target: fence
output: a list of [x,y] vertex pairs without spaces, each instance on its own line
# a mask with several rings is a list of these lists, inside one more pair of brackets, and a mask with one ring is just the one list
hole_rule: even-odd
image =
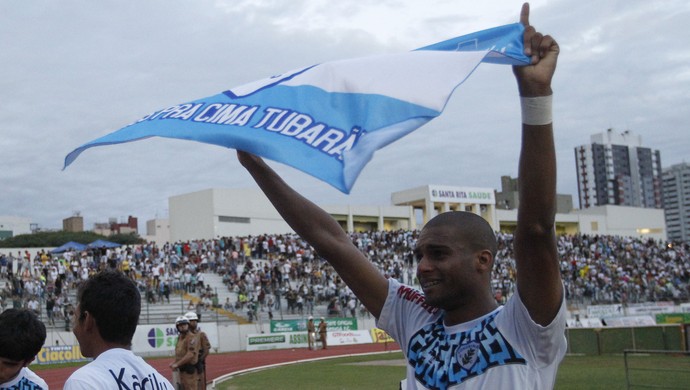
[[690,352],[682,351],[640,350],[624,350],[625,373],[627,389],[647,388],[666,389],[687,389],[690,382]]
[[685,349],[685,338],[684,329],[680,324],[664,325],[633,327],[589,328],[566,328],[566,336],[568,340],[568,353],[573,354],[596,355],[616,353],[622,353],[626,350],[668,350],[672,351]]

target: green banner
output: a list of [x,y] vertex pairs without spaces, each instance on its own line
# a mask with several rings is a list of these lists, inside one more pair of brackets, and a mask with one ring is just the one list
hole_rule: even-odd
[[[273,333],[296,332],[306,332],[307,328],[307,319],[296,319],[294,320],[271,320],[270,327],[270,332]],[[326,321],[328,331],[335,331],[358,330],[357,319],[353,317],[349,317],[347,318],[325,318],[325,323]],[[321,320],[316,317],[314,321],[317,326],[320,321]]]
[[248,345],[273,344],[278,343],[285,343],[285,336],[281,335],[273,335],[271,336],[258,336],[248,337]]
[[656,320],[657,324],[681,324],[690,323],[690,313],[661,313],[656,315]]

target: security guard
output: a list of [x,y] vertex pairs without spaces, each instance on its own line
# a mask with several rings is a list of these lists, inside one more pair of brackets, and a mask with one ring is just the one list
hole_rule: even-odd
[[179,334],[175,350],[175,361],[169,366],[174,370],[179,371],[179,381],[176,385],[179,390],[196,390],[198,386],[198,376],[196,366],[199,354],[198,339],[190,330],[189,320],[184,315],[176,318],[175,324]]
[[197,327],[198,323],[198,318],[196,313],[190,311],[185,314],[185,316],[189,321],[190,332],[197,336],[198,341],[197,343],[199,350],[199,355],[197,365],[197,370],[199,383],[198,388],[200,390],[206,389],[205,360],[209,353],[211,346],[208,338],[205,332],[202,331]]

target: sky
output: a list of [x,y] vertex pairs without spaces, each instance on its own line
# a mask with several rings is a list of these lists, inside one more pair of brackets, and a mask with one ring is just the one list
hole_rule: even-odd
[[[65,155],[80,145],[119,129],[153,111],[208,96],[284,71],[332,60],[403,52],[460,35],[518,21],[521,1],[482,2],[459,0],[339,0],[200,0],[104,1],[0,0],[0,216],[26,217],[43,229],[61,229],[63,219],[79,213],[88,229],[113,217],[122,222],[130,215],[137,217],[142,234],[147,220],[168,217],[168,197],[210,188],[257,188],[230,149],[195,142],[157,138],[86,150],[67,170],[62,170]],[[554,36],[562,49],[554,81],[554,120],[558,170],[558,193],[571,194],[578,207],[574,147],[590,143],[590,135],[610,129],[640,134],[644,146],[660,150],[663,168],[690,160],[690,59],[689,34],[690,4],[687,0],[655,2],[643,0],[588,2],[576,0],[536,0],[531,3],[531,23],[540,31]],[[429,184],[500,189],[500,176],[516,177],[520,135],[519,99],[510,66],[484,64],[455,92],[443,114],[415,132],[377,152],[361,174],[349,195],[281,163],[269,163],[298,191],[318,204],[391,205],[390,193]]]

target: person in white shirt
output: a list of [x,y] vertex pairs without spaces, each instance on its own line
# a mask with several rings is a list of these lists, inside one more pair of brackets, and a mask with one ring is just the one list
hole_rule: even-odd
[[137,388],[144,389],[175,390],[170,381],[142,359],[131,351],[132,339],[136,330],[141,308],[141,296],[134,282],[120,271],[108,269],[91,276],[79,289],[77,295],[77,305],[73,315],[73,331],[79,343],[82,354],[95,360],[76,370],[67,380],[63,388],[65,390],[133,389]]
[[37,315],[41,314],[40,313],[39,308],[39,304],[35,296],[32,296],[28,302],[27,303],[27,308],[31,311]]
[[34,359],[44,344],[46,337],[46,329],[44,325],[35,314],[28,310],[20,309],[6,309],[0,316],[0,389],[23,389],[48,390],[49,388],[45,381],[27,367]]
[[378,320],[378,325],[400,343],[407,360],[407,375],[400,387],[407,389],[544,389],[553,387],[558,366],[566,352],[565,327],[565,301],[557,256],[555,228],[556,170],[551,107],[552,92],[551,83],[560,49],[552,37],[537,32],[529,23],[529,4],[524,4],[519,21],[524,27],[523,42],[526,55],[532,59],[530,65],[513,67],[522,104],[522,146],[519,162],[519,197],[518,220],[513,241],[517,271],[517,290],[502,308],[498,306],[492,292],[491,277],[497,245],[493,229],[481,216],[465,211],[442,213],[428,222],[420,233],[415,253],[418,260],[417,275],[422,289],[421,293],[392,279],[387,280],[330,215],[289,187],[261,158],[238,150],[238,158],[285,220],[321,256],[328,261],[366,307]]

